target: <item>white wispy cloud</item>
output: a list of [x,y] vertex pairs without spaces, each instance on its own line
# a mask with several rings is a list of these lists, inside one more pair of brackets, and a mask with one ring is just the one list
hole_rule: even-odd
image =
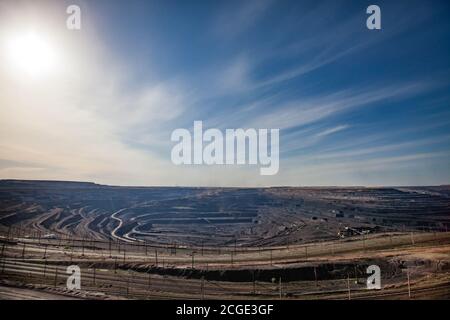
[[432,88],[433,84],[424,82],[412,82],[374,88],[357,89],[345,90],[323,96],[315,97],[308,97],[289,102],[273,110],[266,110],[259,115],[252,119],[250,125],[265,128],[275,128],[286,129],[312,123],[351,109],[366,106],[370,104],[388,99],[399,99],[416,96]]
[[349,128],[349,125],[340,125],[335,127],[327,129],[318,133],[317,134],[318,137],[321,137],[333,134],[346,129]]
[[319,154],[312,155],[310,158],[316,160],[331,159],[354,158],[360,156],[365,156],[375,154],[379,154],[383,152],[395,151],[399,152],[405,149],[416,149],[421,146],[427,146],[436,144],[444,142],[450,140],[450,135],[443,135],[430,138],[422,139],[416,139],[416,140],[399,143],[388,144],[378,145],[366,148],[353,148],[349,150],[338,152],[326,152]]
[[[298,159],[286,160],[284,170],[282,169],[283,179],[287,184],[298,185],[364,185],[368,186],[375,185],[419,185],[423,183],[423,175],[419,172],[428,172],[428,179],[429,183],[442,183],[444,177],[450,178],[448,171],[441,172],[437,171],[433,176],[429,175],[430,168],[436,167],[441,163],[442,159],[446,159],[450,154],[448,151],[438,151],[434,152],[412,153],[393,156],[375,156],[370,159],[319,163],[306,161],[304,162]],[[410,174],[412,169],[418,174]]]

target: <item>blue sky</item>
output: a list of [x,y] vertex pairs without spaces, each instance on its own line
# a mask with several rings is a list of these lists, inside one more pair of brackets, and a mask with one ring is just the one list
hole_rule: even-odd
[[[14,30],[32,21],[45,33],[54,35],[66,66],[65,72],[47,80],[47,86],[13,81],[4,74],[0,79],[11,88],[0,91],[3,104],[1,138],[0,177],[84,180],[123,185],[200,185],[235,186],[298,185],[410,185],[447,184],[450,180],[450,89],[450,26],[448,1],[104,1],[74,1],[69,2],[45,1],[4,2],[3,6],[4,24]],[[215,166],[176,167],[170,162],[170,133],[177,128],[192,128],[193,120],[202,120],[205,127],[228,128],[280,128],[280,172],[274,176],[260,176],[256,166],[221,167]],[[77,32],[64,30],[65,8],[69,4],[79,4],[82,14],[82,29]],[[372,3],[381,7],[382,30],[367,30],[365,10]],[[32,119],[26,123],[16,101],[23,98],[25,89],[31,101],[22,101],[23,112]],[[41,104],[45,109],[30,110],[29,104]],[[26,23],[22,19],[25,14],[34,17]],[[40,127],[35,123],[41,116]]]

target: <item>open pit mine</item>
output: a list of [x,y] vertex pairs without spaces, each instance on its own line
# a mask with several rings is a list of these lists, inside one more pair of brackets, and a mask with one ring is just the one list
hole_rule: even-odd
[[[1,180],[0,185],[0,298],[5,299],[450,299],[450,186],[410,187],[297,187],[241,188],[147,187],[119,187],[80,182]],[[368,287],[368,266],[379,266],[381,286],[376,290]],[[80,287],[75,289],[69,287],[67,268],[74,265],[80,268]]]

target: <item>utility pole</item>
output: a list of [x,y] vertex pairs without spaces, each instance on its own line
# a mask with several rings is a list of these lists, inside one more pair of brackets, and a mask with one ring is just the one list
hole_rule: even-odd
[[155,251],[155,266],[158,267],[158,252],[156,248]]
[[280,275],[279,280],[279,298],[281,301],[282,297],[282,280]]
[[148,278],[148,290],[150,290],[151,284],[151,274],[149,271]]
[[194,269],[194,257],[195,253],[193,251],[192,253],[192,269]]
[[129,293],[130,279],[130,278],[130,272],[127,278],[127,283],[126,294],[128,297]]
[[351,295],[350,282],[350,278],[348,273],[347,280],[348,296],[348,300],[351,300]]
[[85,241],[83,236],[82,241],[82,255],[84,258],[84,245]]
[[253,285],[253,295],[256,295],[256,283],[255,274],[255,270],[252,271]]
[[7,235],[7,239],[9,242],[11,234],[11,228],[13,227],[9,226]]
[[54,283],[54,287],[58,286],[57,285],[58,270],[57,266],[56,268],[55,266],[55,274]]
[[22,256],[22,260],[24,260],[25,254],[25,249],[26,245],[24,241],[23,245]]
[[205,281],[204,276],[202,276],[201,281],[201,299],[204,300],[204,279]]
[[410,300],[411,298],[411,294],[410,279],[409,268],[407,268],[407,276],[408,292],[408,296]]
[[96,268],[94,265],[93,270],[93,285],[97,284],[96,283]]
[[315,266],[314,267],[315,284],[317,288],[318,285],[317,272],[317,271]]
[[46,278],[46,274],[47,264],[47,260],[44,260],[44,273],[43,271],[44,275],[43,274],[44,278],[45,280]]

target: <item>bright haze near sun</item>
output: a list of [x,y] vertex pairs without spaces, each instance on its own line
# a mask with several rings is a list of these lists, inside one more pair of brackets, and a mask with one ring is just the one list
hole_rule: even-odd
[[7,62],[11,68],[10,72],[17,73],[17,76],[26,77],[41,78],[57,71],[60,58],[56,44],[51,42],[47,35],[34,30],[21,31],[23,32],[12,33],[6,36],[4,48],[6,54]]
[[[0,178],[93,181],[99,183],[121,185],[262,186],[295,185],[424,185],[449,183],[450,179],[450,112],[448,108],[450,101],[450,21],[447,16],[449,2],[409,0],[378,1],[382,14],[382,30],[372,31],[366,28],[366,6],[361,2],[328,0],[164,1],[112,0],[84,1],[44,0],[0,0]],[[259,176],[259,166],[175,166],[171,160],[171,133],[180,127],[191,130],[195,120],[203,121],[205,129],[267,128],[280,129],[280,170],[276,176]],[[67,7],[75,4],[81,7],[81,30],[67,30]]]

